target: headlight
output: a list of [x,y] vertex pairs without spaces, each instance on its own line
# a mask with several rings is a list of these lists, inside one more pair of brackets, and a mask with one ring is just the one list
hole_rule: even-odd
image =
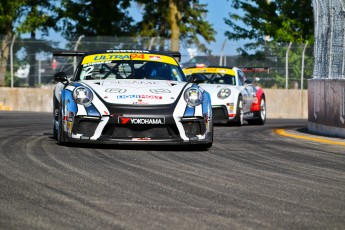
[[188,105],[193,107],[197,106],[201,104],[203,100],[203,96],[202,93],[198,88],[194,87],[191,87],[187,89],[184,94],[184,98]]
[[224,99],[230,96],[231,92],[232,91],[228,88],[222,88],[218,93],[217,95],[219,99]]
[[82,86],[78,86],[80,87],[75,88],[73,92],[73,96],[75,101],[79,104],[86,106],[90,106],[93,99],[93,94],[89,88]]

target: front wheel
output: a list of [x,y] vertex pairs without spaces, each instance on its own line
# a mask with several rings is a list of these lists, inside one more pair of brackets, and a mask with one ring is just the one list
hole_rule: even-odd
[[61,122],[63,122],[61,110],[60,110],[58,118],[57,136],[57,143],[60,145],[64,145],[65,141],[65,136],[63,127],[63,123]]
[[241,94],[238,98],[238,100],[236,109],[235,124],[238,126],[242,126],[244,122],[243,104],[243,102]]
[[259,111],[256,119],[254,120],[248,120],[249,125],[250,124],[257,125],[264,125],[266,120],[266,107],[265,98],[261,98],[260,101],[260,111]]

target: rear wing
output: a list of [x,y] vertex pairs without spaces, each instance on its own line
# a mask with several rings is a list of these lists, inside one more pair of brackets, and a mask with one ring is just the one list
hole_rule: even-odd
[[177,62],[181,62],[181,53],[178,51],[168,51],[169,54],[174,57]]
[[[53,56],[83,56],[88,52],[82,51],[66,50],[62,50],[64,51],[55,51],[53,52]],[[178,51],[167,51],[167,53],[174,57],[179,63],[181,60],[181,53]]]
[[53,56],[73,56],[77,57],[77,56],[81,57],[79,56],[84,56],[86,52],[82,51],[81,51],[66,50],[62,51],[53,51]]
[[241,72],[248,73],[269,73],[269,71],[270,67],[237,67],[243,71]]

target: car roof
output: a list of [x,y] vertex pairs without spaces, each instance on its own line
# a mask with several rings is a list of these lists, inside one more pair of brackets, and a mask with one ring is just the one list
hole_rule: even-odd
[[64,50],[54,51],[53,54],[55,56],[84,56],[96,54],[109,53],[134,53],[153,54],[164,55],[173,57],[179,62],[181,59],[181,53],[178,51],[160,51],[150,50],[130,49],[102,49],[100,50],[88,51],[84,51]]
[[185,74],[202,73],[223,73],[227,74],[236,75],[236,71],[231,68],[232,67],[216,66],[209,66],[207,67],[190,67],[183,69],[183,70]]

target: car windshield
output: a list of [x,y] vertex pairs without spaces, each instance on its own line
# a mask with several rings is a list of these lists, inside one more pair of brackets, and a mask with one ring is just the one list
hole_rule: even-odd
[[[119,58],[112,58],[113,60],[105,61],[101,62],[97,61],[83,61],[79,75],[77,75],[77,80],[90,80],[113,79],[143,79],[160,80],[183,81],[187,81],[185,76],[181,69],[176,62],[168,62],[145,60],[133,60],[132,58],[128,58],[128,60],[118,60]],[[174,59],[172,57],[162,56],[154,56],[158,58],[162,57]],[[124,59],[121,55],[112,55],[117,57],[121,57]],[[148,56],[151,58],[152,56]]]
[[219,73],[203,73],[206,79],[206,82],[204,83],[213,84],[223,84],[236,85],[236,79],[234,75],[225,74]]

